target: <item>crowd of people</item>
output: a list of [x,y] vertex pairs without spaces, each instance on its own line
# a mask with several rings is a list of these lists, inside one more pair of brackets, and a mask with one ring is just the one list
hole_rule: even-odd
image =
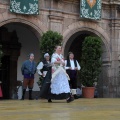
[[23,77],[24,77],[23,84],[23,89],[22,100],[24,100],[25,94],[27,87],[29,88],[29,100],[32,100],[32,91],[34,83],[34,75],[36,72],[37,69],[38,74],[43,77],[42,87],[40,91],[40,98],[44,98],[48,100],[48,102],[52,102],[52,99],[56,100],[60,100],[65,99],[67,103],[71,102],[78,97],[76,96],[77,82],[77,71],[80,70],[80,66],[77,60],[75,59],[74,58],[74,54],[71,52],[69,52],[67,61],[66,59],[65,61],[64,58],[62,54],[61,55],[62,49],[62,47],[60,46],[56,46],[55,48],[55,52],[53,53],[51,57],[50,56],[48,53],[44,54],[44,58],[37,66],[36,63],[34,61],[34,55],[32,52],[29,56],[29,60],[26,60],[23,64],[21,69]]

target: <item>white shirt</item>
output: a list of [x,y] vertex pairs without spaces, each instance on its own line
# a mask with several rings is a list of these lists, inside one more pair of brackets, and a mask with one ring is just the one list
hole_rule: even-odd
[[[43,71],[43,74],[41,73],[41,69],[42,70],[44,65],[43,62],[40,62],[37,67],[37,71],[39,75],[42,75],[44,74],[43,78],[44,77],[45,77],[47,73],[47,71]],[[48,63],[50,62],[48,61],[47,61]]]
[[53,63],[57,62],[57,58],[58,59],[63,62],[64,62],[64,60],[62,54],[58,55],[60,54],[54,53],[53,54],[51,59],[51,63]]
[[[72,70],[75,70],[75,67],[74,60],[71,60],[70,58],[70,62]],[[78,70],[82,69],[81,68],[77,60],[76,61]],[[70,68],[66,66],[67,64],[67,60],[65,60],[65,68],[66,70]]]

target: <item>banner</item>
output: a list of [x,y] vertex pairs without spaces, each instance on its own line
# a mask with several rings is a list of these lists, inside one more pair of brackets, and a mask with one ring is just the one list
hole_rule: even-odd
[[39,14],[38,0],[10,0],[10,12],[12,12],[22,14],[30,14],[28,15],[35,14]]
[[81,0],[81,4],[80,15],[82,18],[87,18],[97,20],[101,19],[101,9],[102,7],[101,0]]

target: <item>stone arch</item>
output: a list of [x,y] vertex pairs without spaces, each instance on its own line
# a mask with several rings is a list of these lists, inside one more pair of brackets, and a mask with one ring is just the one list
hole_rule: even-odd
[[[67,43],[68,43],[71,36],[78,32],[87,31],[93,33],[101,38],[105,46],[107,53],[107,59],[104,61],[110,62],[111,60],[110,48],[109,45],[110,47],[109,43],[110,45],[110,40],[109,36],[104,29],[103,29],[95,23],[91,22],[87,22],[89,21],[85,22],[80,21],[75,23],[74,23],[68,26],[67,28],[68,29],[64,31],[63,34],[63,49],[64,51]],[[65,56],[65,51],[63,52],[64,54]],[[69,47],[68,44],[67,46]],[[72,42],[71,40],[70,42]]]
[[[9,65],[10,63],[9,71],[10,73],[9,78],[9,89],[8,87],[9,91],[9,98],[7,95],[7,99],[10,99],[12,96],[12,92],[14,88],[15,88],[18,83],[17,79],[17,73],[18,63],[18,59],[20,55],[20,51],[21,47],[22,44],[17,41],[18,42],[14,44],[16,45],[13,44],[14,49],[11,50],[11,48],[8,53],[8,49],[4,48],[5,58],[7,56],[9,56]],[[0,22],[0,26],[1,28],[4,27],[4,26],[12,23],[13,24],[17,24],[21,26],[21,24],[24,28],[25,27],[34,34],[39,41],[38,41],[39,43],[42,34],[47,31],[47,29],[43,24],[42,26],[42,22],[39,21],[35,23],[33,20],[28,20],[25,18],[26,19],[22,18],[21,18],[17,17],[19,18],[6,18]],[[18,80],[22,80],[23,79],[18,79]],[[39,45],[38,43],[37,45]],[[2,46],[4,47],[4,45]],[[16,49],[17,47],[17,51]],[[12,69],[13,68],[15,69]]]
[[73,42],[78,37],[74,37],[74,36],[78,36],[79,38],[79,34],[81,37],[83,33],[83,36],[85,31],[88,35],[98,36],[102,39],[103,43],[103,48],[104,52],[103,50],[102,60],[103,62],[102,69],[99,80],[98,81],[98,88],[97,88],[99,95],[99,97],[104,97],[105,95],[109,95],[104,92],[104,88],[109,82],[110,73],[111,69],[111,57],[110,44],[110,40],[109,36],[106,32],[105,30],[95,23],[87,21],[87,22],[80,21],[75,23],[74,23],[68,26],[66,30],[63,33],[63,49],[64,51],[63,52],[66,59],[67,53],[70,47]]
[[13,19],[2,20],[4,21],[0,22],[0,27],[6,24],[13,23],[20,23],[25,25],[30,28],[40,41],[40,37],[45,31],[46,33],[47,29],[43,24],[42,26],[42,22],[38,21],[40,22],[40,26],[39,24],[37,25],[32,22],[25,19],[19,18],[11,18]]

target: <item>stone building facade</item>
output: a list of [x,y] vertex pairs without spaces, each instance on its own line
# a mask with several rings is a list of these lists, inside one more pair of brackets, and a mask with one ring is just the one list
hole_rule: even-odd
[[[102,70],[98,84],[99,97],[120,97],[120,79],[119,75],[120,67],[120,31],[119,27],[120,27],[120,0],[102,0],[102,19],[97,21],[93,20],[86,19],[80,18],[80,0],[39,0],[40,11],[40,15],[24,15],[12,13],[9,12],[9,4],[10,6],[9,0],[0,0],[0,42],[2,42],[3,46],[4,53],[7,58],[4,58],[9,66],[8,75],[9,77],[4,79],[9,79],[9,82],[6,83],[9,84],[8,89],[10,92],[8,96],[11,97],[12,91],[14,87],[17,83],[17,80],[22,79],[22,76],[20,76],[20,71],[18,66],[20,65],[23,59],[19,60],[22,53],[24,57],[24,53],[20,51],[25,44],[19,41],[19,36],[17,32],[20,27],[21,30],[24,28],[30,32],[37,38],[32,41],[36,40],[40,41],[41,35],[48,30],[57,31],[63,35],[63,53],[66,58],[68,51],[72,51],[75,53],[75,57],[80,61],[81,52],[81,48],[82,42],[86,36],[92,35],[93,36],[98,36],[102,39],[103,43],[103,52],[102,59],[103,63]],[[38,51],[37,56],[38,56],[37,60],[38,62],[40,56]],[[39,44],[35,43],[39,51]],[[25,45],[29,47],[29,44]],[[27,51],[27,47],[26,48]]]

